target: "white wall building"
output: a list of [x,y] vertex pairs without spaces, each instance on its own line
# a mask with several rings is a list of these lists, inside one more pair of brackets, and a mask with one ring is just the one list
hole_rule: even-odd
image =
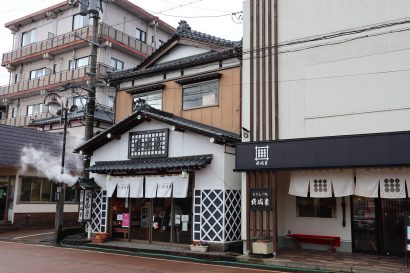
[[[319,235],[340,237],[341,242],[339,251],[367,252],[391,255],[402,255],[404,247],[403,235],[406,195],[388,195],[387,185],[392,178],[402,194],[408,166],[410,162],[405,156],[408,146],[406,141],[410,125],[408,121],[410,95],[407,91],[410,73],[406,60],[410,53],[407,16],[410,6],[407,1],[350,1],[269,1],[247,0],[244,5],[243,86],[242,126],[251,132],[242,140],[255,143],[239,145],[236,168],[244,171],[242,193],[247,188],[270,188],[277,202],[270,212],[253,211],[243,205],[243,238],[247,240],[246,248],[250,250],[252,240],[263,233],[272,239],[274,245],[285,246],[289,240],[285,235],[292,234]],[[316,182],[324,180],[333,185],[333,198],[313,198]],[[255,147],[269,146],[269,159],[267,165],[256,165],[254,154]],[[351,192],[340,195],[335,189],[338,173],[343,170],[347,172],[343,186]],[[290,185],[297,187],[298,195],[306,198],[295,197],[289,189]],[[362,189],[370,184],[378,190],[374,193]],[[393,222],[385,214],[394,215],[398,222]],[[263,217],[263,222],[255,221],[253,217]],[[245,205],[249,196],[245,195],[242,200]],[[266,176],[269,182],[261,182],[261,178]],[[400,224],[396,229],[385,227]],[[251,153],[245,160],[243,152]],[[371,168],[371,172],[364,172],[365,167]],[[305,247],[318,247],[313,244]]]

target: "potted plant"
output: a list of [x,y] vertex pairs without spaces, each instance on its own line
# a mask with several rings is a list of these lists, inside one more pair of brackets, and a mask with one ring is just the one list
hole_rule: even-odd
[[273,243],[267,236],[261,235],[263,236],[258,236],[258,238],[252,244],[252,253],[257,255],[268,256],[272,255],[273,253]]
[[203,253],[207,251],[208,247],[208,245],[206,241],[196,241],[194,240],[190,246],[191,250],[191,251],[195,252],[199,252]]

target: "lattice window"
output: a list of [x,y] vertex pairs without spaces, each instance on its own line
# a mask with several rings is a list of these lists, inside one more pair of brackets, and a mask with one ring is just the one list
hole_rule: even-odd
[[168,129],[164,129],[162,130],[155,130],[140,132],[131,132],[129,136],[129,158],[138,158],[161,157],[168,157]]

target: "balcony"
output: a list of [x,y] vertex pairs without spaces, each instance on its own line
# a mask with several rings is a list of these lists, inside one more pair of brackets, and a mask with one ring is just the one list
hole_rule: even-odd
[[[87,66],[76,69],[63,71],[59,72],[39,78],[31,80],[22,81],[17,83],[0,87],[0,98],[10,98],[26,96],[31,95],[36,92],[40,92],[42,90],[47,90],[57,88],[65,83],[84,83],[89,78],[90,68],[91,67]],[[112,68],[103,64],[97,64],[97,72],[98,78],[102,78],[106,76],[108,71],[112,71]]]
[[0,119],[0,124],[3,125],[7,125],[21,127],[28,127],[33,119],[40,119],[48,117],[50,115],[47,113],[41,113],[30,116],[23,116],[14,118]]
[[[14,70],[15,66],[25,63],[46,58],[52,59],[54,55],[69,51],[73,49],[88,46],[88,43],[82,39],[91,40],[92,38],[92,25],[84,28],[80,29],[45,40],[25,46],[3,54],[1,65],[6,67],[10,70]],[[153,52],[153,48],[150,46],[112,27],[102,23],[99,26],[99,36],[100,43],[107,41],[106,45],[115,47],[123,51],[134,54],[137,57],[142,59]]]

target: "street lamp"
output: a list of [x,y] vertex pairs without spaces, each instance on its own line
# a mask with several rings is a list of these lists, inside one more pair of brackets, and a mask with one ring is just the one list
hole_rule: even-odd
[[[62,151],[61,166],[61,174],[64,174],[65,157],[66,141],[67,128],[68,118],[68,111],[73,112],[77,111],[77,106],[74,105],[69,108],[68,105],[68,100],[65,101],[65,107],[64,105],[62,97],[56,93],[50,92],[44,99],[44,105],[48,107],[48,113],[53,116],[56,115],[61,115],[61,120],[64,124],[63,135]],[[62,241],[62,229],[64,217],[65,186],[67,186],[62,182],[60,182],[57,189],[56,198],[57,202],[56,204],[55,227],[55,240],[57,243]]]

